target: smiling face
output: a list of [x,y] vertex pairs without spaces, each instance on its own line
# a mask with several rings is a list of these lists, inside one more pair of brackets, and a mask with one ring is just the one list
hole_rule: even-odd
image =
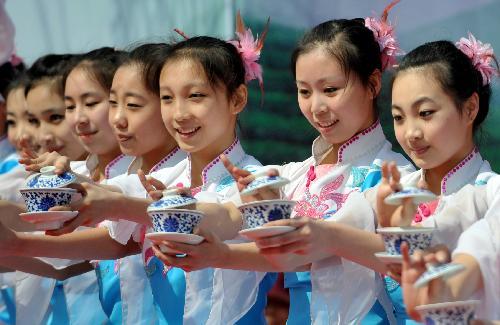
[[164,148],[171,147],[172,140],[162,121],[160,109],[160,101],[157,95],[147,89],[141,77],[141,69],[135,64],[120,66],[116,72],[113,81],[110,96],[109,123],[114,127],[115,136],[118,141],[121,151],[127,155],[140,156],[159,148]]
[[39,124],[39,122],[28,111],[23,87],[19,87],[10,91],[7,98],[7,134],[10,143],[16,147],[16,150],[20,151],[25,146],[36,152],[39,150],[39,146],[35,138],[35,126]]
[[66,156],[72,160],[82,160],[86,154],[85,150],[78,141],[76,137],[73,133],[70,125],[65,119],[65,111],[64,100],[55,89],[56,88],[52,82],[47,81],[40,83],[30,90],[26,97],[29,112],[36,118],[39,124],[37,127],[37,137],[43,152],[50,152],[55,151],[62,155]]
[[[303,114],[309,122],[329,144],[339,146],[355,135],[375,122],[375,115],[373,107],[373,99],[376,95],[369,88],[364,86],[353,72],[347,77],[336,59],[322,48],[317,48],[299,56],[296,63],[296,82],[298,90],[298,103]],[[371,76],[377,83],[376,92],[378,93],[380,81],[380,74]]]
[[244,108],[247,98],[247,90],[245,85],[241,85],[236,91],[232,98],[228,98],[227,92],[224,86],[219,83],[214,85],[209,82],[202,67],[198,62],[191,59],[177,59],[167,62],[163,67],[160,78],[160,90],[162,118],[166,127],[178,144],[180,148],[188,152],[202,154],[212,159],[232,144],[235,138],[235,126],[238,113]]
[[472,97],[464,104],[464,110],[461,114],[452,98],[444,92],[441,86],[433,77],[432,70],[429,68],[410,69],[399,73],[393,83],[392,98],[392,112],[396,137],[403,149],[418,167],[424,169],[442,168],[443,170],[448,171],[461,161],[473,148],[472,124],[477,114],[478,107],[477,102],[477,95]]
[[66,80],[64,101],[66,108],[66,119],[70,125],[72,130],[86,150],[91,153],[100,155],[119,151],[119,147],[108,119],[109,103],[109,91],[105,90],[84,68],[76,68],[71,71]]

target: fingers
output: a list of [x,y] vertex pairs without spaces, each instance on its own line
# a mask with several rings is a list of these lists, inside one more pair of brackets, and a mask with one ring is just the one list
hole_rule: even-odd
[[241,178],[243,178],[251,174],[250,172],[243,169],[237,167],[233,164],[231,162],[223,153],[221,156],[220,154],[220,158],[228,172],[232,175],[234,179],[238,181]]
[[291,226],[297,228],[303,227],[304,225],[310,221],[308,218],[304,217],[299,217],[301,218],[283,219],[270,222],[269,222],[263,225],[264,227],[269,226]]
[[410,259],[408,243],[404,242],[401,245],[401,251],[403,259],[403,271],[405,271],[410,268],[410,263],[411,263]]
[[143,171],[139,169],[137,172],[139,178],[143,186],[148,193],[155,191],[161,191],[166,189],[166,186],[160,181],[150,176],[146,176],[144,172]]
[[157,190],[159,191],[154,191],[148,192],[148,194],[151,198],[152,199],[155,201],[156,201],[160,200],[163,196],[163,191]]
[[382,178],[381,181],[385,183],[389,183],[389,177],[390,177],[388,164],[385,160],[382,164],[381,169]]
[[395,163],[396,162],[391,162],[388,167],[391,176],[390,183],[391,189],[394,191],[400,191],[402,188],[400,182],[400,174]]
[[259,249],[273,248],[282,246],[289,245],[296,242],[301,241],[300,233],[296,230],[285,234],[269,237],[255,241],[256,245]]
[[68,158],[64,156],[57,158],[57,159],[54,164],[55,170],[54,172],[59,175],[64,173],[65,172],[70,170],[70,162],[69,158]]

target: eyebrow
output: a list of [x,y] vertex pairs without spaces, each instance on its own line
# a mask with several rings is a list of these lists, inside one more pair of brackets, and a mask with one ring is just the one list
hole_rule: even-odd
[[7,112],[7,115],[11,115],[14,116],[16,115],[12,112]]
[[[186,84],[183,88],[201,87],[209,87],[211,86],[210,83],[206,82],[191,82],[193,83]],[[170,87],[166,86],[160,86],[159,90],[165,90],[169,91],[170,89]]]
[[[85,99],[85,98],[94,96],[97,97],[99,96],[99,94],[95,92],[87,92],[79,96],[81,98]],[[64,96],[64,99],[67,100],[71,100],[74,98],[71,96]]]
[[60,111],[65,111],[65,108],[61,107],[62,108],[49,108],[45,109],[40,113],[43,115],[58,113],[58,114],[62,112]]
[[[436,102],[432,99],[430,97],[424,96],[419,98],[410,105],[412,106],[410,107],[415,108],[419,106],[424,103],[428,102],[433,103],[435,104]],[[402,111],[402,108],[397,105],[392,104],[391,107],[393,109],[397,109]]]

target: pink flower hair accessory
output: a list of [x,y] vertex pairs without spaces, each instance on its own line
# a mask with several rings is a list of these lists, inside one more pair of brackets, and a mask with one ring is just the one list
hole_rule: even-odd
[[397,64],[396,56],[404,53],[400,48],[394,34],[394,28],[387,19],[389,11],[401,0],[395,0],[388,5],[384,10],[380,18],[370,17],[365,18],[365,26],[373,32],[375,39],[378,43],[380,48],[382,65],[382,71]]
[[236,47],[242,58],[245,69],[245,82],[248,82],[252,80],[257,79],[262,92],[263,94],[263,87],[262,68],[258,61],[260,57],[261,50],[263,47],[269,25],[270,19],[269,17],[263,31],[260,36],[261,37],[254,38],[250,28],[246,28],[239,11],[238,10],[236,24],[236,31],[237,39],[228,41],[228,42]]
[[473,65],[481,74],[483,81],[483,86],[484,86],[490,83],[492,78],[499,75],[498,66],[493,65],[496,61],[493,49],[489,43],[483,43],[476,39],[469,31],[468,38],[461,38],[456,44],[457,48],[462,51],[465,55],[471,59]]

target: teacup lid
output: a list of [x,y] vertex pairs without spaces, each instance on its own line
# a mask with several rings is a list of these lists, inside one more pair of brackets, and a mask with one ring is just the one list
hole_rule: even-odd
[[262,172],[255,174],[256,176],[255,180],[253,180],[246,188],[241,191],[240,195],[252,195],[260,189],[265,187],[274,188],[280,188],[290,182],[288,179],[280,176],[268,176]]
[[65,187],[75,182],[77,178],[76,175],[70,172],[66,172],[60,175],[54,173],[56,167],[52,166],[47,166],[40,169],[40,173],[34,174],[28,177],[26,181],[26,188],[56,188]]
[[195,198],[188,194],[184,193],[179,193],[179,189],[168,189],[163,191],[163,196],[161,199],[150,204],[147,209],[148,212],[177,208],[183,207],[198,202]]

